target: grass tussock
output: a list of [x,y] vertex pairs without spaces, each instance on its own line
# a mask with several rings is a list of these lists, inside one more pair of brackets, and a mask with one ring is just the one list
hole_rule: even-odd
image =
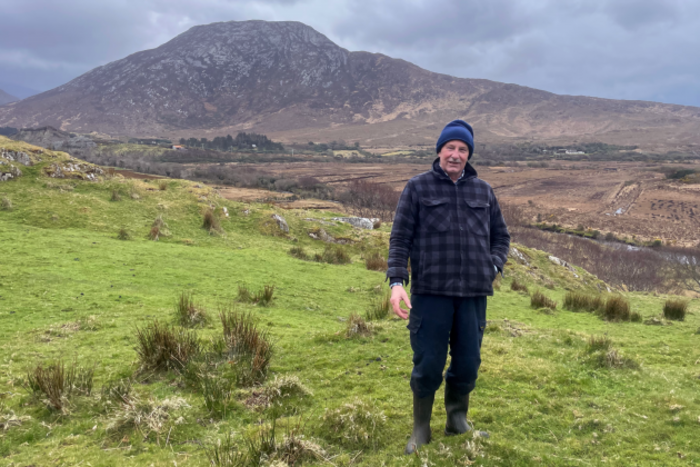
[[181,326],[188,327],[195,327],[207,325],[210,319],[203,305],[194,301],[194,296],[191,292],[183,291],[180,295],[175,307],[176,320]]
[[666,319],[670,320],[681,321],[685,320],[687,312],[689,301],[680,299],[669,299],[664,303],[663,310],[663,315]]
[[631,321],[631,310],[629,301],[621,296],[610,296],[605,302],[602,308],[600,308],[599,313],[603,319],[614,322],[625,321]]
[[345,333],[347,338],[364,337],[368,337],[372,335],[373,329],[372,324],[367,322],[366,320],[356,313],[352,313],[347,320],[346,329]]
[[618,350],[613,347],[613,342],[606,336],[591,336],[585,349],[590,356],[590,361],[596,368],[621,369],[639,369],[639,364],[632,359],[623,356]]
[[338,245],[327,245],[324,250],[321,254],[315,254],[313,259],[317,262],[321,262],[331,264],[348,264],[352,261],[347,251],[342,247]]
[[6,197],[2,197],[0,201],[0,210],[7,211],[12,211],[13,209],[13,205],[10,199]]
[[220,318],[223,328],[225,351],[236,372],[236,380],[240,386],[249,386],[263,382],[267,377],[269,368],[274,352],[269,335],[266,331],[259,328],[258,322],[252,314],[233,309],[225,309],[220,312]]
[[365,260],[366,269],[370,270],[379,271],[386,271],[388,267],[387,260],[378,252],[373,252],[366,257]]
[[242,303],[248,303],[267,307],[272,305],[274,297],[275,286],[271,284],[265,284],[263,288],[256,292],[251,292],[245,285],[238,285],[238,294],[236,300]]
[[553,310],[555,310],[557,306],[557,302],[549,298],[540,291],[538,290],[532,294],[530,306],[535,309],[546,308]]
[[328,440],[350,449],[376,449],[382,442],[382,435],[386,422],[386,415],[371,403],[357,399],[353,402],[347,403],[336,409],[326,411],[321,420],[321,429]]
[[129,404],[134,399],[133,382],[130,377],[117,380],[110,381],[101,387],[100,399],[103,404],[108,406],[116,404],[116,405]]
[[295,246],[290,249],[288,253],[293,257],[297,258],[298,259],[307,261],[309,260],[309,256],[303,247]]
[[302,465],[327,460],[325,451],[315,442],[305,439],[299,426],[287,430],[287,434],[280,439],[276,433],[276,420],[271,425],[265,426],[256,432],[246,435],[241,443],[237,443],[231,434],[214,445],[204,448],[210,465],[218,467],[282,467]]
[[106,425],[106,433],[120,433],[131,430],[135,430],[146,440],[154,433],[158,438],[179,422],[173,416],[174,412],[189,406],[183,398],[175,396],[160,401],[152,398],[146,399],[134,397],[114,410]]
[[90,396],[92,392],[94,371],[93,369],[79,367],[74,363],[66,366],[64,362],[60,361],[47,365],[41,363],[27,371],[25,385],[34,395],[44,396],[48,407],[64,413],[70,396],[76,394]]
[[117,239],[122,240],[129,240],[131,239],[131,235],[130,234],[126,228],[121,228],[118,233],[117,235]]
[[521,292],[525,292],[523,293],[529,294],[529,291],[527,285],[521,282],[516,278],[513,278],[510,285],[510,289],[514,291]]
[[158,183],[158,187],[160,191],[166,191],[168,188],[169,183],[165,180],[163,180]]
[[391,290],[389,289],[380,297],[373,300],[371,303],[370,307],[367,311],[365,317],[367,321],[383,320],[388,318],[392,309],[391,301]]
[[274,380],[268,382],[263,386],[254,390],[244,403],[247,407],[251,408],[276,406],[279,409],[294,409],[289,404],[291,400],[298,400],[314,395],[301,381],[297,376],[286,375],[288,376],[275,376]]
[[576,312],[595,312],[603,307],[603,299],[598,295],[592,295],[580,292],[569,291],[564,298],[563,306],[565,309]]
[[227,415],[230,409],[233,395],[233,386],[230,380],[213,374],[206,373],[200,376],[199,385],[204,401],[205,407],[209,410],[210,414],[223,418]]
[[122,200],[122,197],[119,191],[117,190],[112,190],[110,201],[114,202],[118,202]]
[[166,237],[170,235],[167,225],[163,219],[161,214],[160,214],[155,218],[148,236],[150,240],[154,241],[158,241],[161,235]]
[[203,214],[203,221],[202,228],[206,230],[211,233],[217,233],[222,231],[222,228],[220,224],[220,220],[214,211],[215,210],[209,209]]
[[136,328],[137,340],[137,345],[136,349],[142,370],[159,371],[164,371],[172,369],[181,370],[187,363],[198,355],[201,349],[199,339],[194,331],[173,328],[161,324],[156,320],[143,329]]

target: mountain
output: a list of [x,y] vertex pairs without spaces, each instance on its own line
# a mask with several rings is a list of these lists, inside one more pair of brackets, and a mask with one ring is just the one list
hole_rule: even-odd
[[14,96],[9,94],[1,89],[0,90],[0,105],[2,105],[13,102],[20,100],[18,98]]
[[424,70],[408,62],[373,53],[346,51],[313,29],[299,22],[243,21],[196,26],[155,49],[143,51],[95,69],[62,86],[0,108],[0,126],[31,127],[51,125],[62,130],[137,136],[205,136],[248,131],[262,132],[285,141],[359,141],[364,145],[431,144],[444,123],[454,118],[465,118],[474,125],[478,142],[544,141],[553,143],[594,141],[670,149],[700,144],[700,108],[638,101],[627,101],[558,95],[530,88],[486,80],[457,78]]

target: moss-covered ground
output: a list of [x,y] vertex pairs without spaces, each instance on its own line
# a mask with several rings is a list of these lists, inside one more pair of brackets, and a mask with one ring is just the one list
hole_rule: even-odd
[[[476,430],[489,435],[448,437],[442,434],[445,412],[438,392],[432,421],[433,441],[414,457],[401,455],[412,424],[410,388],[411,354],[405,322],[392,318],[376,324],[372,337],[346,338],[345,321],[353,311],[362,314],[383,292],[383,273],[366,270],[361,257],[369,251],[387,247],[389,226],[370,232],[305,220],[329,218],[331,213],[280,210],[270,205],[244,205],[223,200],[205,186],[174,180],[167,182],[113,179],[97,182],[49,179],[41,174],[42,163],[24,169],[22,178],[0,184],[0,197],[11,200],[11,209],[0,210],[0,465],[170,466],[207,465],[206,449],[228,436],[244,450],[245,440],[272,420],[272,411],[244,404],[252,389],[238,391],[225,417],[208,412],[199,391],[186,384],[178,372],[140,373],[134,332],[155,320],[173,324],[175,303],[182,291],[191,291],[212,315],[235,300],[239,284],[257,290],[270,283],[276,287],[272,306],[232,305],[252,312],[272,337],[275,351],[269,377],[297,376],[312,393],[287,412],[277,413],[280,437],[293,426],[324,449],[324,459],[308,460],[305,464],[385,466],[520,465],[699,465],[700,457],[700,308],[692,301],[686,320],[665,326],[605,322],[593,314],[531,309],[528,295],[509,290],[513,276],[561,303],[567,289],[597,290],[601,283],[577,270],[578,279],[569,270],[553,264],[544,253],[523,248],[529,267],[511,258],[500,288],[490,300],[480,375],[468,415]],[[116,414],[100,400],[100,388],[110,381],[133,376],[139,397],[159,401],[181,396],[188,404],[172,412],[159,433],[133,429],[116,433],[107,429]],[[23,386],[28,368],[60,359],[96,370],[93,395],[72,398],[62,413],[50,408]],[[387,419],[369,431],[367,442],[354,445],[334,440],[323,423],[324,413],[360,399]],[[348,238],[352,264],[336,265],[302,261],[287,254],[291,247],[300,245],[312,253],[322,251],[325,245],[307,234],[320,227],[336,238]],[[630,368],[607,368],[587,350],[590,336],[607,336],[621,355],[639,364]],[[644,320],[660,314],[666,296],[625,294]],[[223,233],[211,234],[202,228],[202,214],[209,208],[219,214]],[[203,341],[221,334],[221,324],[216,321],[196,331]],[[158,242],[146,238],[157,215],[167,224]],[[290,225],[290,234],[281,234],[269,216],[282,214]],[[132,239],[116,239],[122,227]]]

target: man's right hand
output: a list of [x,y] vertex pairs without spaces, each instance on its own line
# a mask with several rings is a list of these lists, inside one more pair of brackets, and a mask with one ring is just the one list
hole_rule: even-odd
[[401,302],[403,301],[409,309],[413,308],[406,292],[402,285],[395,285],[391,290],[391,297],[390,301],[393,308],[394,313],[399,317],[405,320],[408,318],[408,310],[401,308]]

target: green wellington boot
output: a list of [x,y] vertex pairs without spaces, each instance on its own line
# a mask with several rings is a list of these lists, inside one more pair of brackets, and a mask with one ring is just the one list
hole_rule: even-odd
[[446,421],[445,434],[448,436],[462,434],[471,430],[466,418],[469,404],[469,394],[463,395],[459,395],[446,384],[445,387],[445,395]]
[[405,448],[405,454],[412,454],[423,445],[429,443],[431,439],[431,434],[430,423],[434,398],[434,393],[421,399],[414,393],[413,398],[413,411],[414,425],[412,434]]

